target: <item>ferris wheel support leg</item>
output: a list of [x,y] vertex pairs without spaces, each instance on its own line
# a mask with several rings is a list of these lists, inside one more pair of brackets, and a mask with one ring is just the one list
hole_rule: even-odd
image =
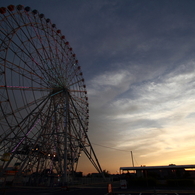
[[62,181],[63,186],[67,185],[68,178],[67,177],[67,141],[66,137],[67,137],[65,132],[65,136],[64,143],[65,141],[64,145],[65,143],[64,152],[64,172],[63,176]]
[[[85,149],[84,151],[86,155],[96,169],[102,176],[105,181],[105,177],[99,162],[94,150],[87,134],[85,130],[84,132],[85,136],[88,143],[88,147],[90,147],[90,152],[87,150],[85,145],[83,145],[84,149]],[[75,109],[76,114],[78,117],[80,124],[84,130],[84,126],[81,119],[80,118],[78,112],[72,99],[70,98],[71,101],[73,106]],[[94,157],[95,159],[92,158]]]
[[64,133],[64,173],[62,183],[63,181],[63,186],[67,185],[68,180],[67,173],[67,138],[68,128],[69,124],[68,126],[69,117],[67,113],[67,112],[69,109],[69,96],[67,91],[65,92],[66,98],[66,105],[64,109],[64,113],[66,117],[65,116],[64,127],[65,132]]

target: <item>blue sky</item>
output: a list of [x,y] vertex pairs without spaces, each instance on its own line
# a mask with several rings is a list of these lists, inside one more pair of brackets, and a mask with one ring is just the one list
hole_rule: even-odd
[[[90,115],[89,128],[89,136],[99,159],[102,168],[114,173],[122,166],[132,166],[131,162],[130,151],[133,151],[136,166],[145,165],[194,164],[195,160],[195,136],[194,132],[195,124],[195,28],[195,15],[194,11],[195,1],[191,0],[102,0],[95,1],[85,0],[15,0],[0,1],[2,6],[22,4],[45,14],[45,18],[50,18],[66,37],[76,54],[83,72],[88,91]],[[94,172],[93,168],[87,163],[85,157],[82,157],[79,169],[85,172]],[[101,147],[97,145],[107,146],[112,148]]]

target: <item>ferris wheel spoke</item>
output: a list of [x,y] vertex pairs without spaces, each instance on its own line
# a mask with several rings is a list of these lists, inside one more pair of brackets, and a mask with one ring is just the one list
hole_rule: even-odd
[[[77,111],[78,112],[80,117],[84,117],[84,119],[86,119],[88,115],[86,114],[88,113],[84,113],[82,107],[80,105],[76,105]],[[72,104],[72,109],[70,111],[72,114],[77,116],[77,113],[75,113],[75,104]],[[78,108],[79,108],[79,109],[78,110]]]
[[[40,76],[36,73],[34,72],[36,71],[30,71],[24,68],[19,66],[19,65],[13,63],[13,62],[7,60],[6,59],[5,64],[1,64],[1,66],[4,66],[2,67],[7,68],[11,70],[12,71],[14,71],[19,74],[23,74],[21,75],[24,76],[29,79],[31,79],[31,77],[27,77],[26,74],[26,73],[30,75],[38,77],[39,79],[43,79],[44,78]],[[17,71],[18,70],[20,71]]]
[[[35,60],[31,59],[27,64],[27,61],[25,61],[20,57],[18,52],[15,52],[11,47],[10,49],[14,54],[14,55],[18,57],[19,61],[20,59],[21,61],[22,62],[31,70],[33,71],[30,71],[26,69],[21,67],[22,66],[17,65],[14,63],[7,60],[5,60],[2,58],[1,58],[4,62],[4,64],[0,64],[5,67],[3,68],[7,68],[11,70],[12,71],[13,71],[19,75],[20,75],[29,79],[30,81],[32,78],[32,76],[34,76],[38,77],[39,79],[43,80],[42,83],[43,81],[44,83],[43,77],[41,77],[37,74],[34,73],[36,72],[32,69],[31,68],[28,64],[30,61],[31,63]],[[30,76],[31,74],[31,77],[26,76],[29,74]],[[25,72],[29,73],[26,75],[24,72]],[[21,52],[25,53],[24,51]],[[35,81],[33,82],[36,82],[36,78]],[[12,65],[12,66],[10,66],[8,65]],[[12,67],[13,66],[14,66],[14,68]]]
[[[15,152],[17,150],[24,140],[29,139],[31,139],[32,145],[34,145],[33,148],[35,148],[35,149],[32,150],[39,150],[39,153],[41,153],[45,155],[48,153],[46,152],[42,152],[44,151],[40,149],[42,148],[36,148],[34,147],[36,146],[35,143],[39,143],[40,141],[38,140],[41,140],[41,137],[44,132],[42,131],[37,131],[37,129],[34,133],[33,131],[34,129],[38,124],[39,123],[41,122],[41,119],[37,119],[40,118],[40,115],[36,115],[38,116],[34,119],[33,118],[34,123],[33,121],[28,131],[23,137],[21,140],[19,140],[15,147],[12,150],[12,152]],[[30,134],[31,132],[31,136]]]
[[33,125],[31,125],[29,130],[28,131],[23,137],[20,141],[19,139],[19,143],[15,144],[17,145],[13,147],[11,151],[12,153],[16,151],[17,149],[27,137],[30,132],[34,129],[37,124],[38,124],[39,120],[37,120],[37,117],[35,121],[33,121]]
[[[78,80],[69,84],[68,86],[70,87],[79,83],[83,82],[84,80],[82,78]],[[84,86],[84,85],[83,84],[83,86]]]
[[[14,71],[11,67],[10,70],[11,70],[18,74],[18,75],[22,74],[21,75],[29,80],[33,79],[29,77],[28,76],[23,74],[24,73],[21,74],[20,72]],[[35,81],[36,84],[43,85],[39,82]],[[16,87],[18,88],[22,88],[20,89],[25,88],[27,89],[27,87],[24,87],[20,86],[22,87]],[[3,86],[0,86],[1,89]],[[9,70],[9,67],[5,67],[8,68]],[[40,77],[39,76],[39,78],[40,78]],[[41,77],[41,79],[42,79],[42,78]],[[9,87],[10,87],[10,86],[9,85]]]
[[[41,63],[45,68],[45,64],[47,70],[51,70],[54,74],[55,75],[60,74],[62,73],[58,71],[57,73],[55,64],[57,63],[53,64],[53,60],[51,60],[52,59],[58,59],[59,56],[56,54],[52,56],[49,55],[53,54],[53,50],[51,48],[50,43],[47,37],[47,42],[48,40],[50,50],[48,51],[44,46],[43,41],[44,39],[42,38],[46,37],[47,34],[43,35],[43,32],[39,33],[40,29],[42,29],[45,27],[43,26],[37,26],[37,28],[35,28],[35,24],[36,25],[41,22],[37,21],[33,25],[33,23],[31,20],[32,28],[33,28],[35,33],[36,33],[36,37],[37,37],[39,41],[38,45],[40,45],[39,47],[35,46],[33,41],[32,43],[36,49],[39,58],[42,63]],[[50,59],[50,62],[51,62],[50,66],[46,61],[46,59]],[[26,25],[25,28],[30,35],[29,30]],[[50,78],[51,76],[51,74],[47,76]],[[42,22],[43,21],[39,18],[40,21]],[[58,64],[60,64],[59,62]],[[53,77],[52,79],[54,79]],[[36,21],[36,18],[35,19]]]
[[[24,133],[25,128],[29,126],[31,120],[30,118],[32,115],[32,119],[36,118],[33,115],[35,112],[36,116],[39,116],[41,112],[40,111],[44,109],[44,108],[47,103],[48,100],[49,102],[49,98],[47,97],[46,97],[30,112],[32,113],[30,113],[19,122],[18,123],[16,126],[12,127],[10,127],[10,131],[8,132],[4,132],[5,136],[2,140],[3,141],[7,139],[5,138],[7,138],[12,134],[14,134],[15,137],[22,135],[21,134],[25,135],[25,131]],[[39,112],[37,115],[35,111],[39,108]],[[6,119],[6,115],[4,115],[5,117]],[[42,106],[40,109],[41,104]],[[28,127],[27,129],[28,132]],[[29,118],[30,120],[29,122]]]
[[82,134],[78,131],[78,127],[76,127],[75,123],[71,122],[71,126],[73,127],[73,131],[75,135],[77,135],[76,139],[77,139],[79,147],[78,152],[77,150],[78,158],[79,158],[81,153],[84,149],[86,147],[90,147],[90,144],[89,143],[85,141],[87,136],[85,135],[87,134]]
[[[47,33],[44,32],[46,31],[41,31],[41,33],[38,33],[39,29],[48,29],[46,25],[45,27],[42,23],[42,21],[39,17],[39,21],[38,22],[36,17],[34,17],[35,21],[35,22],[32,21],[30,17],[29,16],[30,23],[31,21],[32,27],[33,29],[36,34],[36,36],[38,39],[41,45],[41,47],[40,47],[44,52],[43,51],[44,57],[46,54],[46,58],[52,59],[55,56],[52,56],[52,58],[50,58],[51,52],[50,52],[48,53],[46,48],[45,47],[43,43],[43,38],[45,37],[47,38]],[[52,51],[52,49],[50,45],[51,44],[47,45],[50,47],[47,47],[51,50],[49,51]],[[47,41],[49,44],[49,40],[48,38]],[[41,21],[41,25],[42,26],[37,25],[40,24]],[[28,28],[26,28],[27,30],[28,32]]]
[[27,104],[12,111],[13,112],[6,113],[6,115],[0,115],[0,121],[5,118],[5,117],[10,116],[14,113],[20,112],[21,111],[27,108],[28,107],[34,106],[34,105],[39,103],[40,101],[44,100],[46,96],[44,96],[40,98],[36,100],[35,100],[32,102],[30,102]]
[[[83,75],[80,69],[80,66],[78,66],[76,70],[72,72],[69,76],[70,77],[69,82],[69,86],[71,86],[80,82],[83,82],[84,84],[84,80],[82,76]],[[74,81],[76,76],[77,79],[76,81]],[[77,78],[78,76],[81,78]]]
[[85,90],[80,89],[82,90],[78,90],[70,89],[69,92],[72,93],[76,92],[79,93],[87,94],[87,91]]
[[49,88],[39,87],[35,87],[21,86],[5,86],[7,85],[1,86],[0,84],[0,89],[16,90],[31,91],[52,91],[53,89],[54,88]]
[[[20,48],[14,41],[13,43],[16,47],[17,48],[18,48],[20,52],[23,51],[21,52],[26,54],[26,56],[31,60],[29,61],[35,62],[36,63],[34,64],[39,65],[36,67],[40,70],[39,71],[43,72],[45,70],[36,62],[34,60],[34,59],[32,55],[34,53],[29,53],[25,52],[29,50],[28,49],[24,43],[25,43],[25,41],[21,39],[21,37],[16,34],[16,35],[18,39],[22,44],[24,48],[24,50],[20,50]],[[20,24],[19,24],[14,16],[12,16],[13,20],[17,23],[18,27],[22,32],[26,39],[27,40],[32,44],[30,45],[34,47],[32,48],[36,51],[36,55],[37,53],[40,58],[41,54],[39,54],[39,53],[36,46],[33,41],[33,39],[37,38],[35,37],[37,36],[32,37],[31,32],[30,34],[28,30],[29,35],[29,37],[23,29],[25,27],[30,25],[30,24],[28,25],[20,26]],[[16,53],[15,51],[14,53]],[[21,58],[20,60],[22,60]]]
[[[81,97],[77,97],[76,95],[72,94],[72,98],[75,102],[79,102],[80,103],[88,106],[88,100],[87,102],[88,98],[85,98],[85,99]],[[78,90],[77,92],[79,92]]]
[[[57,48],[55,54],[55,56],[53,52],[50,52],[53,50],[50,48],[55,47],[55,48],[57,47],[57,43],[60,44],[61,44],[62,40],[61,38],[60,43],[58,42],[56,38],[54,40],[56,41],[53,41],[53,46],[52,43],[49,39],[48,36],[49,33],[49,36],[53,36],[58,37],[60,36],[56,35],[56,31],[55,33],[52,27],[52,30],[51,28],[47,28],[48,32],[44,31],[45,32],[45,36],[48,42],[49,47],[50,51],[49,49],[49,55],[53,55],[49,57],[51,58],[49,59],[53,59],[56,61],[53,63],[51,63],[51,64],[53,71],[55,71],[59,76],[59,74],[62,75],[57,78],[63,78],[63,75],[61,70],[65,70],[65,74],[67,75],[67,68],[65,69],[61,66],[63,58],[64,58],[64,51],[59,51]],[[67,67],[71,66],[69,64],[71,63],[67,62],[66,63],[66,67]],[[69,55],[66,51],[65,49],[65,53],[68,55]],[[44,21],[40,19],[41,23]],[[39,30],[40,30],[40,28],[36,28]],[[58,66],[55,65],[58,64]],[[52,62],[52,60],[50,61]],[[71,65],[72,67],[72,64]]]
[[70,111],[70,112],[72,115],[73,119],[71,120],[76,121],[78,120],[78,115],[79,113],[79,121],[81,118],[81,121],[86,121],[84,122],[86,127],[85,130],[87,130],[88,121],[87,123],[86,120],[88,119],[88,115],[83,114],[82,110],[80,111],[78,111],[78,113],[76,113],[74,108],[73,107]]
[[79,115],[78,110],[77,108],[76,110],[76,106],[72,98],[70,98],[70,100],[73,106],[73,108],[77,116],[81,126],[82,126],[83,130],[84,129],[84,125],[81,121],[83,120],[79,117],[82,115]]
[[[85,100],[79,99],[81,98],[75,98],[73,95],[72,99],[74,102],[77,108],[80,108],[78,109],[82,110],[82,108],[86,110],[86,114],[88,112],[88,108],[87,110],[88,106],[88,102]],[[71,104],[72,106],[72,103]]]

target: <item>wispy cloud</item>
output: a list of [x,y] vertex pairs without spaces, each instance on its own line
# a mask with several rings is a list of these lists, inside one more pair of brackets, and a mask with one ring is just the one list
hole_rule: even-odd
[[[142,159],[151,156],[158,156],[160,152],[162,154],[169,152],[174,152],[180,149],[184,150],[184,149],[195,145],[192,140],[185,144],[185,140],[192,136],[192,128],[194,127],[193,118],[189,118],[194,115],[195,93],[195,83],[194,79],[195,75],[194,71],[195,67],[195,62],[190,62],[186,65],[181,65],[179,66],[171,72],[157,78],[143,82],[136,81],[136,76],[124,70],[117,73],[115,72],[111,72],[104,74],[98,76],[91,81],[93,89],[89,95],[92,99],[97,96],[96,108],[99,108],[97,114],[108,121],[103,124],[109,128],[109,124],[113,124],[111,129],[107,130],[110,132],[114,132],[116,136],[112,141],[116,147],[128,150],[134,150]],[[102,136],[109,133],[104,131],[102,132]],[[104,100],[97,100],[102,96]],[[93,112],[94,117],[97,115]]]

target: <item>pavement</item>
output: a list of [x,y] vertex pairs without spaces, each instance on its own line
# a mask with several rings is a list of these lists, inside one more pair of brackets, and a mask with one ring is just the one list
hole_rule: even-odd
[[[104,195],[108,195],[108,183],[98,183],[100,184],[82,185],[70,186],[69,188],[63,187],[65,188],[57,187],[32,187],[28,186],[24,187],[1,187],[0,190],[0,195],[53,195]],[[112,195],[195,195],[195,187],[193,188],[184,188],[186,189],[178,188],[147,188],[133,188],[121,189],[119,185],[119,183],[115,182],[116,183],[112,183]]]

